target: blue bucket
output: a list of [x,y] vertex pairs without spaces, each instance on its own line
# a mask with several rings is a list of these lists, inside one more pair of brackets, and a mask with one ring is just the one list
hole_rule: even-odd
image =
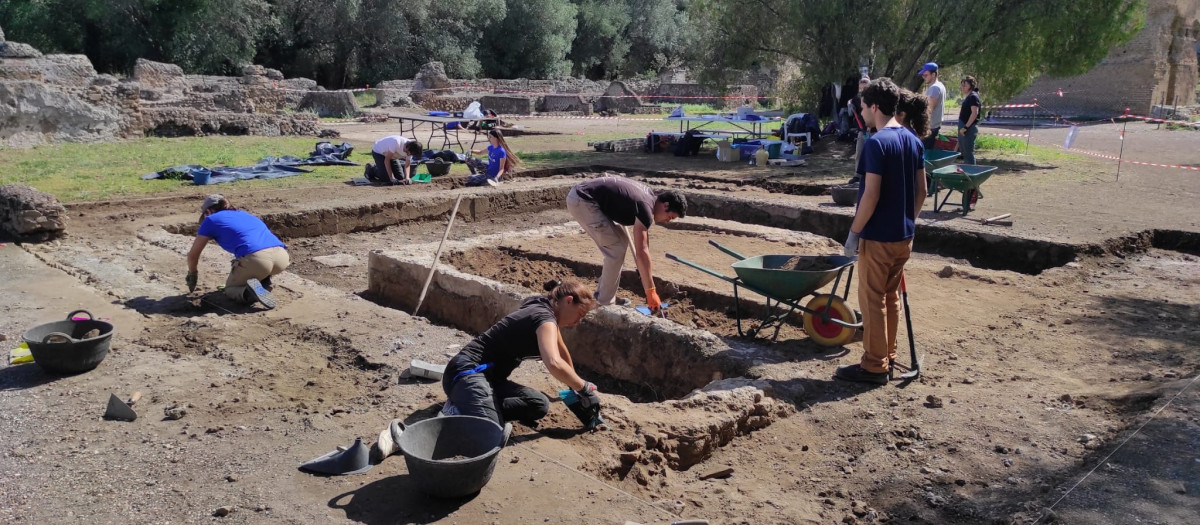
[[192,179],[194,185],[208,185],[211,174],[211,171],[207,169],[199,169],[191,171]]

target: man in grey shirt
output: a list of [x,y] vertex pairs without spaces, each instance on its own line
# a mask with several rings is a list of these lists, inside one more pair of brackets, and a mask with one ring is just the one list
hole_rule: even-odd
[[930,135],[924,139],[926,149],[932,149],[935,140],[939,133],[943,118],[946,93],[945,88],[938,78],[938,65],[932,61],[924,65],[918,74],[928,86],[925,94],[930,100]]

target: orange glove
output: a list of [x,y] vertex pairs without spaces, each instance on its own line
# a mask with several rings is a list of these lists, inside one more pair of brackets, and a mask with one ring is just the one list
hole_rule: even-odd
[[647,292],[647,304],[650,309],[653,313],[660,312],[662,304],[655,287],[651,287]]

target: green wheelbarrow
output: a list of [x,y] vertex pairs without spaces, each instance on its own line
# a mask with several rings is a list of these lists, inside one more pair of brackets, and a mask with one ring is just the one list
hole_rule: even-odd
[[925,149],[923,158],[927,181],[927,187],[932,191],[933,184],[932,177],[932,172],[937,169],[950,165],[962,155],[959,152],[936,149]]
[[[839,346],[849,343],[862,325],[859,314],[850,308],[845,302],[852,279],[855,257],[835,256],[762,255],[748,258],[711,240],[709,244],[739,260],[731,265],[738,277],[734,278],[669,253],[666,257],[733,284],[735,300],[735,315],[739,336],[747,336],[742,330],[739,289],[745,289],[766,297],[766,313],[758,326],[748,331],[751,337],[771,327],[775,328],[772,340],[777,339],[782,324],[796,309],[804,313],[803,329],[809,337],[822,346]],[[844,274],[848,269],[843,296],[835,295]],[[832,293],[818,294],[818,290],[833,281]],[[810,295],[815,296],[802,306],[801,301]]]
[[[963,215],[967,214],[977,199],[982,197],[980,187],[992,174],[998,168],[993,166],[954,164],[933,170],[930,176],[932,180],[929,191],[934,197],[934,211],[938,212],[946,205],[952,194],[956,191],[960,193],[962,197],[960,207]],[[940,191],[944,189],[948,191],[939,204],[938,198]]]

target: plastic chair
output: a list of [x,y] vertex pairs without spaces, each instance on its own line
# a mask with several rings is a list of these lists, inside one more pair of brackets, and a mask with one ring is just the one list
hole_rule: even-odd
[[812,143],[811,132],[788,132],[788,130],[792,128],[792,123],[804,118],[807,115],[804,113],[798,113],[788,117],[784,124],[784,140],[790,142],[791,142],[795,139],[803,138],[810,149]]

